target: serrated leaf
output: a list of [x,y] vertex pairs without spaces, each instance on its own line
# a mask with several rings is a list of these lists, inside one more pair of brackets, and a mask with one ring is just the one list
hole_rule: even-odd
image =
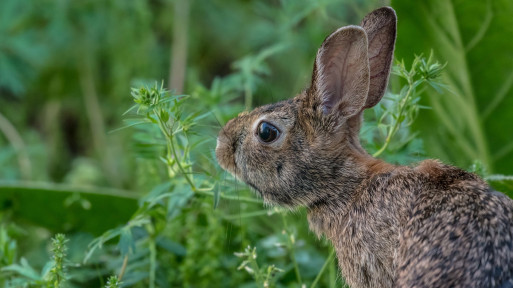
[[123,227],[125,228],[121,229],[120,238],[118,245],[118,247],[122,255],[123,256],[124,256],[135,251],[135,242],[131,231],[131,227]]

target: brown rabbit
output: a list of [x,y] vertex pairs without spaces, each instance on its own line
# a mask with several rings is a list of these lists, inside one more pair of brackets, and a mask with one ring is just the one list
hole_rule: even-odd
[[395,166],[373,158],[361,147],[358,136],[363,110],[377,104],[385,93],[393,55],[396,32],[396,16],[393,9],[385,7],[376,10],[365,17],[360,26],[348,26],[339,29],[326,38],[319,50],[315,61],[311,85],[306,91],[289,100],[257,108],[228,122],[219,134],[216,153],[220,165],[257,191],[266,202],[290,207],[301,205],[307,206],[310,228],[318,234],[325,234],[335,246],[340,268],[348,284],[353,287],[513,287],[513,201],[502,194],[494,191],[476,175],[434,160],[423,161],[416,167]]

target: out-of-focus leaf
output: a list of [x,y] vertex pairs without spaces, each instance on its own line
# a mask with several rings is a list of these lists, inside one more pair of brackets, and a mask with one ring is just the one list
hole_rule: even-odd
[[118,245],[120,251],[123,256],[135,251],[135,242],[131,231],[131,227],[127,226],[129,227],[124,227],[121,231],[120,239]]
[[35,270],[30,265],[26,259],[22,257],[21,261],[21,265],[15,264],[11,265],[1,268],[1,271],[8,272],[14,272],[19,274],[29,279],[39,281],[37,280],[42,280],[42,276]]
[[18,221],[24,221],[47,228],[53,232],[57,232],[78,230],[91,233],[96,235],[110,228],[117,226],[126,222],[137,208],[137,197],[132,193],[127,191],[94,187],[84,188],[71,187],[64,185],[46,183],[0,182],[0,211],[10,212],[12,217]]
[[39,65],[46,59],[47,53],[42,45],[37,40],[37,36],[34,30],[25,29],[28,23],[33,12],[30,1],[20,0],[2,0],[0,6],[0,87],[8,89],[15,95],[19,95],[26,91],[27,82],[35,76],[35,69]]
[[186,249],[184,246],[180,244],[170,240],[164,237],[158,237],[156,241],[158,246],[176,255],[181,256],[185,256],[186,254]]
[[495,189],[506,194],[511,197],[513,197],[513,176],[511,175],[491,175],[486,177],[485,176],[485,180]]
[[173,194],[169,199],[167,207],[167,216],[169,220],[177,216],[181,211],[181,210],[189,200],[194,194],[193,193],[188,185],[184,184],[176,187],[172,194]]
[[443,63],[448,62],[444,79],[451,91],[442,95],[430,90],[429,97],[425,97],[433,109],[419,114],[418,124],[421,129],[429,154],[464,167],[468,166],[477,158],[494,173],[508,173],[513,159],[513,114],[510,109],[513,105],[513,39],[504,35],[513,35],[513,2],[509,0],[466,1],[462,0],[442,0],[420,1],[396,0],[391,2],[398,15],[398,29],[396,58],[411,61],[414,54],[427,53],[433,48],[435,56]]

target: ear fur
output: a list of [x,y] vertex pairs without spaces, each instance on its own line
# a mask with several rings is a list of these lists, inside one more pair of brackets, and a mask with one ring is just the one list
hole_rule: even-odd
[[358,113],[364,106],[368,92],[369,86],[369,71],[367,47],[368,47],[366,32],[361,27],[355,26],[347,26],[339,29],[327,37],[318,51],[315,63],[312,79],[312,84],[313,92],[310,96],[317,98],[315,102],[319,103],[324,114],[329,114],[336,113],[344,118],[348,118]]
[[394,10],[389,7],[383,7],[373,11],[364,17],[360,25],[366,31],[368,39],[368,51],[370,75],[369,91],[364,109],[372,107],[379,103],[385,92],[388,82],[395,44],[396,36],[396,28],[397,18]]

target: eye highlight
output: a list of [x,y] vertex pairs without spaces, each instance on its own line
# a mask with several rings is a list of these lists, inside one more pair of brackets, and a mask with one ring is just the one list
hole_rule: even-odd
[[280,131],[273,125],[267,122],[263,121],[258,125],[258,127],[256,133],[258,137],[262,142],[266,143],[270,143],[276,140],[280,135]]

